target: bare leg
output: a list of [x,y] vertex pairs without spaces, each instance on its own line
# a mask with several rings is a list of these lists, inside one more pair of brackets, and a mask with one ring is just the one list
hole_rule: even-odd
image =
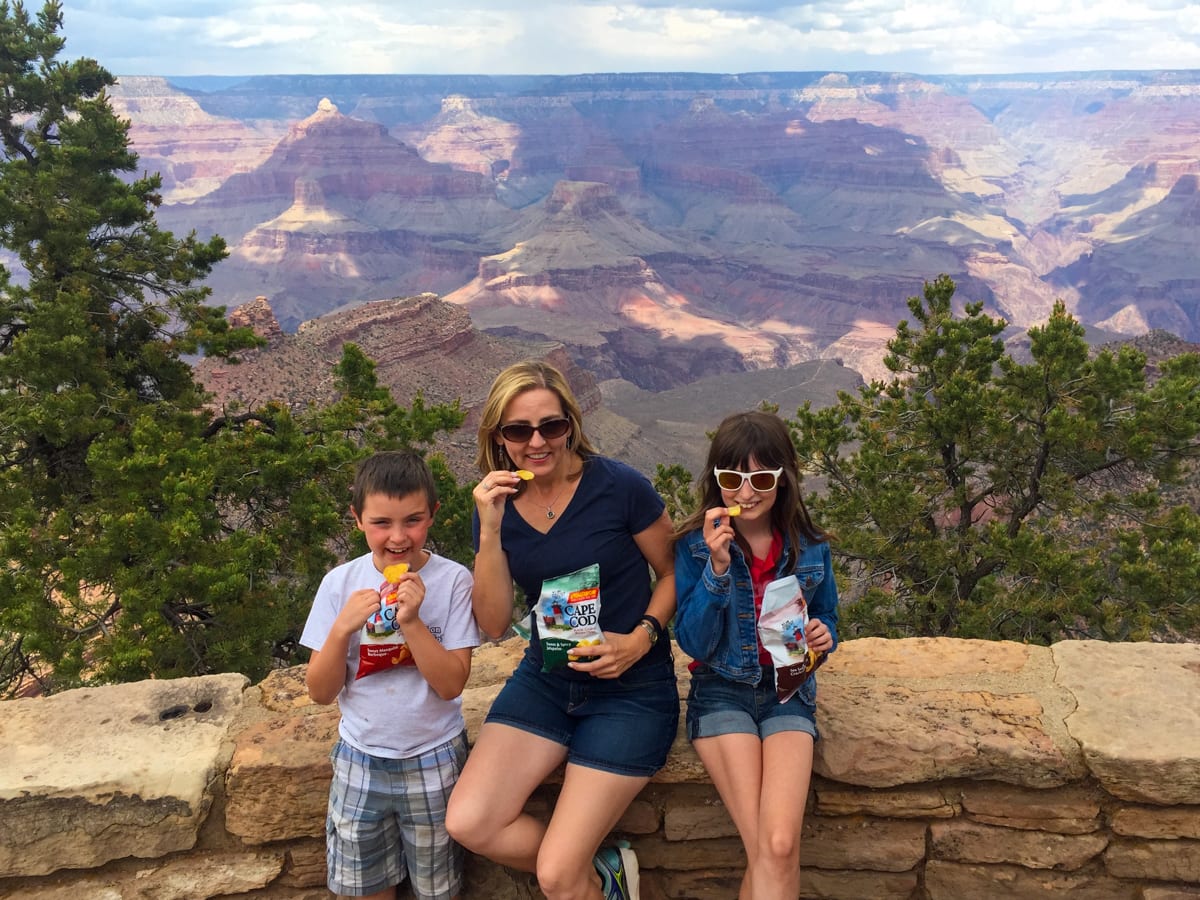
[[800,840],[813,762],[814,744],[811,736],[802,732],[782,732],[767,736],[762,745],[762,790],[759,804],[758,845],[753,873],[753,900],[796,900],[800,895],[800,871],[799,856]]
[[605,836],[611,831],[634,798],[649,781],[647,777],[625,776],[568,763],[561,791],[537,857],[537,873],[540,887],[549,900],[595,900],[600,897],[599,877],[593,865],[593,858]]
[[524,812],[524,806],[531,794],[566,757],[566,747],[545,738],[500,723],[485,723],[454,788],[447,808],[446,827],[452,837],[469,850],[509,867],[535,873],[545,827],[540,821]]
[[759,843],[758,834],[761,798],[763,790],[762,767],[762,743],[756,735],[733,733],[695,740],[693,744],[733,821],[743,843],[747,858],[747,867],[738,896],[739,900],[751,900],[754,865]]

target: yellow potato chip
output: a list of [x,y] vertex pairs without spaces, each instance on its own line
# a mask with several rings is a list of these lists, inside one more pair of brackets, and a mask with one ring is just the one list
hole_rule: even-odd
[[741,511],[741,505],[734,505],[727,508],[727,512],[728,516],[733,517],[740,515]]
[[385,567],[383,574],[385,578],[388,582],[394,583],[399,581],[401,576],[409,570],[409,565],[406,563],[400,563]]
[[518,477],[525,481],[532,480],[535,476],[533,472],[523,469],[519,469],[514,471]]

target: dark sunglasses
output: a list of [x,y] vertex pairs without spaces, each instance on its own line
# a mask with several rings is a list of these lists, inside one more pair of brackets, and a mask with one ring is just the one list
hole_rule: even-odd
[[559,438],[568,433],[572,425],[568,418],[557,418],[542,422],[536,426],[524,423],[512,423],[499,426],[499,432],[504,439],[515,443],[523,443],[531,440],[535,432],[539,433],[544,439],[549,440]]
[[729,469],[714,468],[713,472],[719,487],[724,491],[733,492],[739,491],[744,483],[749,480],[751,487],[758,492],[768,492],[774,489],[783,471],[782,467],[771,470],[759,470],[747,473]]

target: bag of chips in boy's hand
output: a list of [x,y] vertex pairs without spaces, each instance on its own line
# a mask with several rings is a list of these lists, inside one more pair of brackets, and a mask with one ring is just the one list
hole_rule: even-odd
[[543,662],[542,671],[547,672],[564,666],[570,661],[589,659],[570,653],[576,647],[603,643],[603,635],[599,623],[601,605],[599,591],[599,564],[593,564],[577,571],[545,580],[534,608],[535,623],[541,646]]
[[826,660],[827,652],[817,653],[809,648],[805,635],[805,628],[809,620],[806,601],[796,575],[791,575],[768,583],[765,590],[758,625],[758,636],[770,654],[775,668],[775,680],[778,701],[782,703],[790,699],[809,677]]
[[355,679],[400,665],[416,665],[396,623],[396,594],[401,576],[408,571],[408,564],[397,564],[384,568],[385,581],[379,588],[382,602],[379,611],[368,618],[362,629],[359,652],[359,664]]

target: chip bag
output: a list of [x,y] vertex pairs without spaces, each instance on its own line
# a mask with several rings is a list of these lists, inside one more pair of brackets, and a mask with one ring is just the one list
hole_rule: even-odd
[[543,658],[542,671],[549,672],[579,658],[570,653],[575,647],[599,644],[604,640],[599,624],[601,604],[599,590],[599,564],[593,564],[577,571],[545,580],[535,606],[536,625]]
[[809,620],[806,601],[796,575],[791,575],[768,583],[765,590],[758,625],[758,636],[770,654],[775,668],[775,682],[778,701],[782,703],[790,699],[811,675],[826,659],[827,653],[818,653],[809,648],[805,635],[805,628]]
[[384,571],[385,582],[378,588],[382,601],[380,610],[368,618],[362,629],[359,651],[359,664],[355,680],[400,665],[416,665],[396,623],[396,595],[401,576],[408,571],[409,565],[402,563],[386,567]]

